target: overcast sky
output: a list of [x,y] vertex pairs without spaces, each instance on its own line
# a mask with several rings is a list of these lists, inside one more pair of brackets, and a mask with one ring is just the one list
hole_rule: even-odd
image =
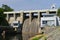
[[0,0],[0,6],[1,8],[2,4],[6,4],[12,8],[16,11],[21,10],[33,10],[46,9],[50,9],[52,4],[55,4],[57,9],[58,8],[60,7],[60,0]]

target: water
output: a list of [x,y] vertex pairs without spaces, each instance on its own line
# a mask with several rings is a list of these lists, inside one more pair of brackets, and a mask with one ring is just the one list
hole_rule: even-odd
[[1,36],[0,34],[0,40],[22,40],[22,35],[20,34],[16,34],[18,35],[11,35]]
[[27,40],[32,36],[28,34],[17,34],[15,35],[6,35],[4,36],[0,35],[0,40]]

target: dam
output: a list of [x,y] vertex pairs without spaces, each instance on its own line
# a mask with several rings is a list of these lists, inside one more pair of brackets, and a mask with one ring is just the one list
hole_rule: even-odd
[[[40,31],[41,30],[40,25],[41,25],[41,17],[44,17],[42,16],[43,13],[47,13],[47,14],[57,14],[57,9],[45,9],[45,10],[29,10],[29,11],[24,11],[24,10],[21,10],[21,11],[4,12],[5,15],[6,15],[6,19],[10,25],[13,21],[20,21],[21,26],[22,27],[21,30],[22,30],[22,34],[28,34],[29,35],[29,37],[31,37],[42,32]],[[24,38],[25,40],[28,40]],[[21,35],[24,36],[24,35]],[[25,35],[26,36],[26,35]],[[27,36],[28,37],[28,36]]]

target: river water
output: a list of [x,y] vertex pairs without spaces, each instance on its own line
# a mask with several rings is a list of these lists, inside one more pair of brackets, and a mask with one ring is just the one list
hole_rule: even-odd
[[21,35],[23,34],[17,34],[15,35],[9,35],[1,36],[0,34],[0,40],[27,40],[31,37],[29,35],[25,34]]
[[23,40],[23,39],[21,34],[16,34],[18,35],[9,35],[1,36],[0,34],[0,40]]

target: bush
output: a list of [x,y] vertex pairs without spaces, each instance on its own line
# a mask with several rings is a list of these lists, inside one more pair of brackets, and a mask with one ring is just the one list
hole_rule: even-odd
[[60,7],[57,12],[57,16],[59,16],[60,18]]
[[31,40],[38,40],[44,36],[39,36],[41,37],[36,37]]

